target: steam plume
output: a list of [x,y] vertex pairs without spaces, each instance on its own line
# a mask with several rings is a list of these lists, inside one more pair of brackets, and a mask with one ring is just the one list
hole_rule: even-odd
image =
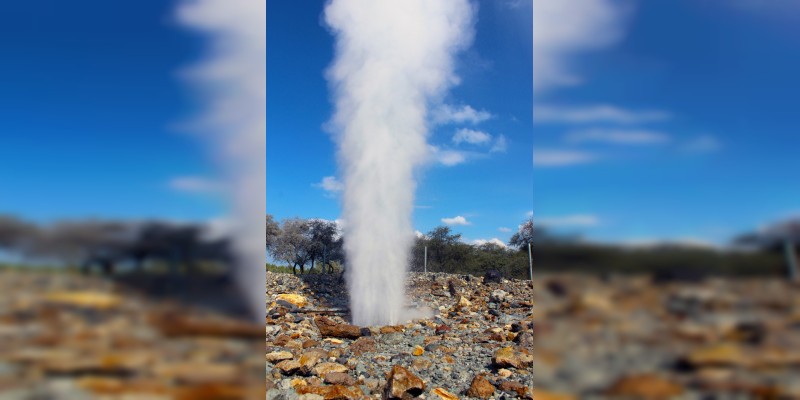
[[201,121],[203,130],[207,132],[210,143],[227,177],[225,185],[232,204],[235,245],[238,254],[237,279],[250,302],[254,315],[263,321],[265,314],[265,256],[263,223],[265,214],[266,154],[266,0],[196,0],[184,2],[178,10],[178,17],[186,25],[207,35],[209,46],[208,56],[191,71],[191,76],[203,95],[208,108]]
[[453,56],[471,43],[473,6],[466,0],[332,0],[325,7],[325,19],[336,39],[336,57],[327,74],[333,91],[336,109],[333,120],[344,187],[343,209],[350,304],[353,322],[359,325],[391,324],[409,316],[403,314],[405,274],[414,233],[411,220],[415,185],[413,172],[428,156],[426,119],[430,105],[439,101],[449,87],[458,82],[453,71]]

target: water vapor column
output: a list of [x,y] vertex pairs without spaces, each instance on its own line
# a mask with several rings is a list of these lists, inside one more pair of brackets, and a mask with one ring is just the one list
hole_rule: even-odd
[[325,21],[336,38],[336,57],[327,73],[336,106],[333,123],[344,190],[342,199],[347,273],[353,322],[358,325],[394,324],[403,319],[404,286],[409,254],[413,239],[412,216],[415,186],[414,170],[426,160],[428,154],[426,118],[429,105],[440,100],[449,87],[458,82],[453,70],[454,55],[471,43],[473,7],[468,0],[332,0],[325,7]]
[[178,11],[178,17],[186,26],[206,34],[208,41],[207,57],[189,73],[208,108],[199,119],[200,128],[205,132],[211,147],[226,176],[224,187],[232,206],[232,220],[237,258],[236,279],[250,303],[252,312],[261,323],[266,315],[265,286],[266,276],[265,265],[264,229],[266,186],[266,0],[196,0],[183,2]]

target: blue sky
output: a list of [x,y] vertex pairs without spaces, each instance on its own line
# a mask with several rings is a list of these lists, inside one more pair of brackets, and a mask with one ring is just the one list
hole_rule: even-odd
[[[500,238],[504,242],[532,208],[531,170],[532,68],[531,4],[521,3],[480,1],[474,46],[458,58],[456,71],[462,81],[443,102],[451,108],[434,109],[433,114],[450,121],[433,126],[428,143],[440,149],[438,160],[419,175],[414,222],[417,230],[425,232],[446,221],[467,240]],[[340,204],[334,179],[338,180],[334,144],[324,126],[332,114],[330,95],[324,73],[333,58],[333,38],[321,22],[323,1],[267,3],[267,211],[279,219],[296,216],[335,219],[340,217]]]
[[[509,238],[500,228],[514,228],[532,208],[538,223],[560,231],[579,233],[592,240],[636,243],[665,239],[723,243],[735,234],[800,212],[800,190],[793,177],[800,163],[795,155],[800,143],[796,121],[800,63],[800,7],[796,1],[715,0],[689,1],[536,0],[537,11],[532,19],[529,1],[480,1],[475,44],[459,58],[457,71],[462,80],[445,101],[456,110],[472,107],[472,121],[436,125],[429,142],[447,151],[420,175],[414,220],[420,232],[462,216],[470,225],[452,225],[468,239]],[[178,128],[196,112],[196,102],[178,72],[198,60],[203,42],[178,26],[173,17],[174,2],[39,1],[3,3],[0,8],[0,211],[40,221],[91,216],[131,218],[153,217],[206,220],[226,214],[226,205],[209,184],[218,168],[200,139]],[[337,176],[334,145],[323,126],[332,113],[324,71],[332,59],[332,37],[321,24],[322,1],[268,3],[267,46],[267,211],[279,218],[294,216],[334,219],[340,215],[337,194],[324,189],[323,178]],[[505,151],[491,151],[503,136]]]
[[177,128],[191,117],[194,102],[185,83],[177,78],[179,71],[195,62],[200,53],[202,42],[180,28],[173,18],[174,2],[111,2],[96,0],[69,2],[43,1],[5,2],[0,6],[0,81],[0,211],[40,221],[62,218],[104,217],[127,218],[158,217],[185,220],[214,218],[223,213],[225,206],[218,197],[176,190],[170,182],[184,176],[213,176],[215,167],[201,141]]
[[[572,1],[570,16],[557,24],[572,24],[573,34],[558,36],[559,25],[541,21],[538,33],[543,51],[534,50],[535,64],[541,62],[534,112],[534,199],[537,219],[559,229],[579,233],[592,240],[640,243],[663,239],[723,244],[733,236],[767,222],[798,214],[800,193],[795,175],[800,163],[796,150],[800,144],[797,119],[800,63],[800,2],[690,1],[595,2],[595,7],[574,7],[580,0]],[[558,5],[547,11],[558,16]]]

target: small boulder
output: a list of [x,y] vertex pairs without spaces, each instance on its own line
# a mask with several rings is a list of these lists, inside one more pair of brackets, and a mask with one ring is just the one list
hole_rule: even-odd
[[493,395],[495,391],[495,387],[482,375],[478,375],[474,377],[466,394],[470,397],[473,397],[483,399],[487,399]]
[[395,364],[387,377],[387,382],[384,391],[384,398],[391,399],[407,399],[419,396],[423,393],[426,387],[425,383],[418,377],[403,367]]

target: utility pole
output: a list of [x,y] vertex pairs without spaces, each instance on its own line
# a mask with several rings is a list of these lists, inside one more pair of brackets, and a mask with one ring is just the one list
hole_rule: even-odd
[[427,246],[425,246],[424,249],[424,272],[427,273]]
[[533,272],[532,253],[532,243],[530,242],[528,243],[529,263],[529,272],[530,280],[533,281]]

